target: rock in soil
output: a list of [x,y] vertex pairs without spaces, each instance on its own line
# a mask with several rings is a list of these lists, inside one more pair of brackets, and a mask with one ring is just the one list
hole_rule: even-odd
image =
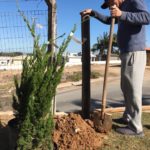
[[91,150],[95,150],[100,148],[103,140],[106,135],[96,132],[93,127],[93,122],[90,120],[83,120],[79,114],[70,113],[69,115],[55,118],[55,130],[53,134],[53,140],[55,147],[56,150],[83,150],[87,149]]

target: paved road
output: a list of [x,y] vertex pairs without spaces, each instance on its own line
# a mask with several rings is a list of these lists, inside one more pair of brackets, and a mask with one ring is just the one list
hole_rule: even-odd
[[[56,109],[57,111],[72,112],[76,111],[81,110],[81,86],[77,87],[68,87],[67,89],[58,91],[56,97],[57,104]],[[117,78],[111,79],[109,81],[108,86],[107,103],[107,107],[111,107],[124,106],[123,98],[122,93],[120,89],[120,81],[119,77],[115,77]],[[100,81],[98,82],[92,83],[91,88],[91,108],[101,108],[102,87],[103,82],[104,81]],[[146,105],[150,105],[150,78],[146,78],[148,79],[144,79],[143,90],[143,104]]]

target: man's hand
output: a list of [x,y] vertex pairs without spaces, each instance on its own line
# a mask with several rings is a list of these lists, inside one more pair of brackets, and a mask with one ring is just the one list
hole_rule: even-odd
[[120,17],[122,15],[122,11],[115,5],[110,7],[110,12],[112,17]]
[[86,9],[82,11],[79,13],[83,16],[84,15],[90,15],[92,11],[92,9]]

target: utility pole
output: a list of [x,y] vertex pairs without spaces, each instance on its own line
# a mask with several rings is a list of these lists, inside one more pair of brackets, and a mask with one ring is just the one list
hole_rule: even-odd
[[50,41],[50,43],[48,47],[48,51],[54,51],[55,53],[55,48],[54,44],[56,44],[56,40],[55,42],[56,36],[56,0],[45,0],[46,3],[48,7],[48,41]]

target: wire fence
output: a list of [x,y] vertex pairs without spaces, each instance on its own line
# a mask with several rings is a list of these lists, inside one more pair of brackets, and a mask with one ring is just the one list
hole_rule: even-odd
[[[16,7],[16,0],[0,0],[0,111],[5,111],[12,110],[12,94],[14,90],[14,75],[16,75],[20,77],[22,66],[22,61],[27,56],[25,55],[33,52],[33,39],[30,32],[27,27],[26,23],[24,22],[22,17],[19,13]],[[48,12],[46,7],[41,7],[41,6],[44,2],[44,0],[18,0],[21,10],[24,14],[30,23],[31,24],[34,22],[36,26],[36,34],[40,34],[41,38],[40,39],[40,43],[47,41],[47,29],[48,25],[47,21],[48,15],[47,17]],[[34,8],[33,6],[34,3]]]
[[[19,52],[28,53],[32,52],[33,46],[33,39],[25,23],[20,15],[16,12],[17,13],[7,12],[3,12],[5,13],[0,13],[0,23],[1,21],[0,28],[0,51],[3,52]],[[46,19],[47,11],[43,10],[31,10],[33,11],[28,11],[24,12],[25,15],[31,23],[35,22],[36,26],[36,33],[41,35],[41,42],[44,42],[47,38],[47,26]]]
[[[0,11],[0,70],[18,70],[22,69],[22,62],[24,58],[25,58],[27,54],[32,54],[33,50],[33,39],[29,30],[21,15],[18,11],[15,0],[0,0],[0,7],[7,8]],[[48,21],[48,11],[46,7],[40,7],[42,8],[36,7],[46,2],[43,0],[19,0],[19,5],[26,9],[21,10],[31,25],[34,23],[35,25],[35,31],[37,35],[40,35],[40,44],[41,44],[47,41]]]
[[[23,20],[22,16],[16,11],[12,11],[7,12],[0,12],[0,52],[3,53],[11,53],[15,52],[28,53],[32,53],[33,47],[33,39],[30,32],[27,27],[25,22]],[[40,39],[41,44],[47,40],[47,10],[27,10],[22,12],[24,13],[31,25],[34,22],[36,26],[36,34],[39,34],[41,38]],[[2,1],[0,1],[0,2],[4,2]],[[37,0],[33,0],[35,1]]]

